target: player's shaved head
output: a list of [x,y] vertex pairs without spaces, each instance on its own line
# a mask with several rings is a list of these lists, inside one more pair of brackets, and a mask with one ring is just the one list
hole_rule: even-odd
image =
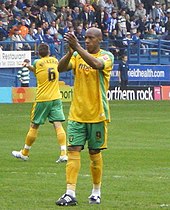
[[102,33],[100,29],[95,27],[92,27],[88,29],[87,28],[86,35],[90,33],[91,34],[92,34],[97,37],[101,40],[102,40]]

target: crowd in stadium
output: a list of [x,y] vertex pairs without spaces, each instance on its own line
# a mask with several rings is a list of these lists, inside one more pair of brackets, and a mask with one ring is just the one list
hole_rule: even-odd
[[[51,49],[52,53],[59,49],[60,43],[65,33],[70,32],[75,34],[79,41],[83,41],[86,29],[93,26],[98,27],[102,30],[104,40],[112,40],[112,44],[114,40],[124,40],[122,43],[126,45],[126,40],[133,40],[144,39],[151,40],[161,38],[166,40],[170,40],[170,9],[168,6],[168,1],[140,0],[72,0],[68,1],[36,0],[0,0],[0,41],[12,41],[16,42],[21,41],[24,43],[16,43],[16,50],[28,50],[34,48],[34,41],[39,44],[43,42],[49,44]],[[5,49],[9,45],[0,45]]]

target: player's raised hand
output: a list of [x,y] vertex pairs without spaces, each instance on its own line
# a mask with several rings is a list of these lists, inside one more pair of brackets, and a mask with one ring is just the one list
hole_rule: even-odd
[[80,45],[76,36],[73,34],[69,32],[64,35],[64,40],[68,42],[69,46],[74,50],[76,50],[79,45],[80,47]]
[[29,59],[25,59],[22,64],[23,67],[28,67],[30,62],[30,60]]

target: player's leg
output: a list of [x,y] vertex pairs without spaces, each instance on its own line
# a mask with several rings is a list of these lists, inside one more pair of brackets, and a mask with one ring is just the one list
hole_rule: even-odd
[[34,125],[36,124],[31,123],[30,127],[25,140],[25,144],[23,149],[19,151],[12,151],[12,155],[17,158],[23,159],[24,160],[28,160],[29,156],[29,152],[31,148],[31,147],[35,140],[37,136],[39,125]]
[[105,122],[99,122],[101,123],[90,124],[88,130],[90,134],[88,142],[89,153],[90,159],[91,161],[90,166],[92,177],[93,183],[92,192],[90,196],[89,197],[89,203],[92,204],[100,204],[101,196],[101,184],[102,180],[103,164],[102,155],[100,151],[102,149],[106,149],[107,147],[107,123]]
[[31,147],[35,141],[38,133],[38,129],[41,124],[44,124],[48,114],[48,108],[49,110],[48,104],[50,104],[45,102],[37,103],[35,102],[33,105],[31,113],[31,122],[30,127],[25,139],[25,144],[23,149],[19,151],[12,151],[12,155],[17,158],[23,159],[24,160],[28,160],[29,156],[29,152],[31,148]]
[[73,122],[74,121],[69,121],[68,124],[68,160],[66,166],[66,182],[67,184],[66,189],[66,193],[56,201],[56,204],[61,206],[72,205],[77,205],[76,194],[76,189],[77,179],[81,165],[80,154],[81,151],[84,147],[85,142],[86,138],[85,133],[86,135],[85,128],[85,124],[81,123]]
[[59,163],[62,162],[66,162],[68,158],[67,155],[66,137],[66,133],[63,127],[61,122],[54,122],[53,125],[54,123],[54,128],[56,133],[58,144],[59,142],[60,148],[60,156],[58,160],[55,162]]
[[22,154],[25,156],[29,156],[29,152],[31,148],[31,147],[35,141],[37,136],[38,132],[39,125],[37,125],[33,123],[32,122],[28,132],[25,140],[25,144],[23,149],[22,150]]
[[91,172],[92,176],[93,184],[91,195],[89,197],[89,203],[92,204],[100,204],[101,196],[101,186],[102,178],[103,166],[102,155],[100,151],[98,150],[89,150],[90,160],[91,160],[90,167]]
[[66,148],[67,150],[66,141],[66,133],[63,127],[61,122],[65,121],[65,118],[62,105],[62,101],[59,99],[53,101],[50,112],[48,116],[48,118],[49,122],[53,123],[56,134],[58,144],[60,145],[60,155],[59,159],[55,162],[59,163],[62,162],[66,162],[68,158]]

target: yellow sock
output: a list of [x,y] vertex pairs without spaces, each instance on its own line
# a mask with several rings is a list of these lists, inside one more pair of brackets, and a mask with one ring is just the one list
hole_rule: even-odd
[[25,145],[23,151],[22,149],[22,154],[26,156],[30,155],[29,154],[29,151],[37,136],[38,130],[39,129],[35,129],[31,127],[30,128],[27,134],[25,141]]
[[93,182],[93,184],[97,186],[95,187],[100,187],[102,178],[103,166],[102,154],[100,153],[96,153],[98,154],[90,155],[91,162],[90,166]]
[[56,128],[56,133],[58,142],[60,146],[60,152],[61,150],[60,156],[66,155],[67,151],[66,153],[66,135],[65,131],[61,125],[60,127]]
[[67,191],[70,190],[75,191],[76,187],[77,179],[79,171],[81,166],[80,159],[80,152],[74,151],[68,151],[68,159],[66,167],[66,177],[67,187]]

